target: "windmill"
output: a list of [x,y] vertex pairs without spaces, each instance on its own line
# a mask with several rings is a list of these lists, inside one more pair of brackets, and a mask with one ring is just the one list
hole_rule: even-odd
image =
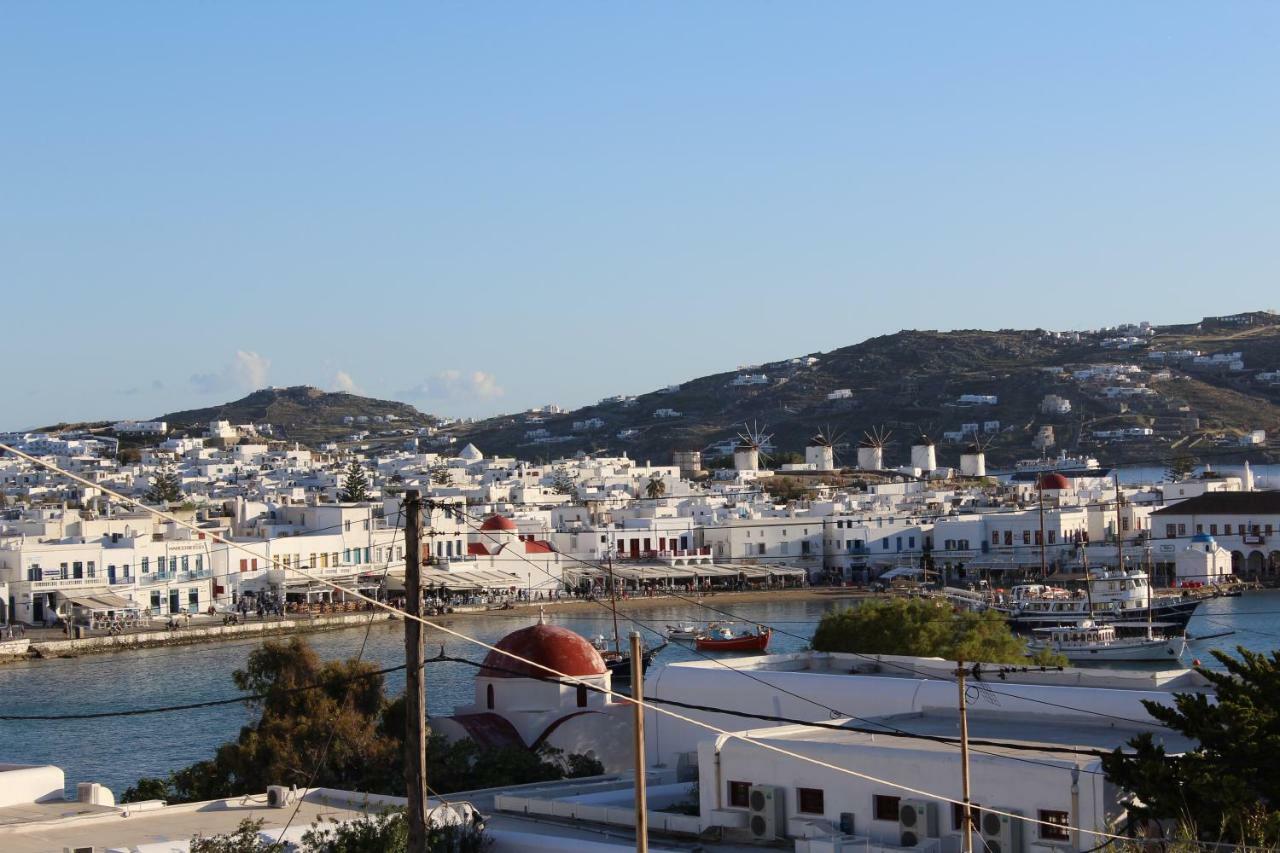
[[991,442],[991,438],[974,435],[972,441],[965,449],[961,456],[960,465],[960,472],[962,476],[980,478],[986,476],[985,461],[985,451]]
[[872,471],[884,470],[884,449],[888,443],[892,433],[879,425],[865,432],[858,444],[857,457],[858,469]]
[[842,446],[843,434],[834,430],[834,428],[829,424],[812,437],[805,451],[805,460],[807,464],[820,471],[829,471],[836,470],[837,466],[838,448]]
[[917,435],[913,438],[911,448],[911,467],[918,469],[925,473],[932,471],[937,468],[935,443],[930,434],[934,431],[934,424],[931,422],[920,427],[917,431]]
[[738,433],[738,443],[734,450],[734,466],[736,471],[759,471],[761,459],[767,461],[769,457],[768,453],[764,451],[764,447],[771,447],[772,434],[764,433],[764,428],[754,421],[749,425],[744,423],[742,431]]

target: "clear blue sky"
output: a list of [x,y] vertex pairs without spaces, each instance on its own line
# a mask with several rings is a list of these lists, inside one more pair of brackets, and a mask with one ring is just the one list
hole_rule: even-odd
[[479,415],[553,401],[569,406],[747,364],[844,345],[901,328],[1012,327],[1080,328],[1144,319],[1165,323],[1274,305],[1280,253],[1280,5],[1261,2],[768,3],[764,2],[642,3],[7,3],[0,5],[0,255],[4,372],[0,429],[62,419],[138,417],[235,398],[257,383],[351,387],[448,415]]

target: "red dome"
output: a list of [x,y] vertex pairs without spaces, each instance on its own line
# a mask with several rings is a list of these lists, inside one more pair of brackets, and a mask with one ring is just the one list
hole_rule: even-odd
[[[580,635],[565,628],[543,624],[537,624],[511,633],[496,644],[497,648],[567,675],[582,677],[604,675],[608,671],[598,651]],[[521,677],[554,678],[550,673],[492,650],[486,657],[479,672],[479,676],[517,678]]]
[[516,523],[510,519],[499,514],[494,514],[484,521],[479,529],[482,531],[515,531],[518,529]]
[[1071,486],[1067,478],[1061,474],[1056,472],[1051,472],[1042,475],[1040,479],[1040,488],[1045,491],[1058,490],[1069,490]]

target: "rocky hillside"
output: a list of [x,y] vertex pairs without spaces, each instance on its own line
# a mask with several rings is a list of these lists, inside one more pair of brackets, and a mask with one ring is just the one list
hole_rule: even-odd
[[[213,420],[225,420],[235,424],[271,424],[275,431],[272,437],[311,445],[340,440],[362,430],[406,429],[434,425],[437,419],[403,403],[369,398],[347,393],[330,393],[307,385],[284,388],[271,388],[255,391],[242,399],[216,406],[170,413],[154,419],[167,421],[174,430],[190,428],[201,429]],[[383,418],[383,423],[374,422],[375,417]],[[388,415],[395,419],[391,422],[385,422]]]
[[[626,451],[634,457],[669,462],[671,450],[707,450],[734,437],[745,421],[765,424],[780,452],[801,451],[811,435],[828,426],[846,437],[839,454],[846,465],[854,464],[854,447],[864,431],[880,426],[895,432],[885,457],[888,464],[906,464],[911,436],[925,430],[938,442],[939,464],[954,466],[968,438],[944,437],[976,423],[991,465],[1037,455],[1031,443],[1043,426],[1052,426],[1057,449],[1088,452],[1104,462],[1158,463],[1181,455],[1207,460],[1241,458],[1240,438],[1256,429],[1267,430],[1268,444],[1248,450],[1251,459],[1280,458],[1280,382],[1280,315],[1260,312],[1178,326],[1062,334],[1035,330],[903,331],[832,351],[689,380],[676,388],[605,401],[565,414],[530,413],[494,418],[456,428],[459,441],[472,441],[485,452],[551,458],[583,450]],[[1070,401],[1070,413],[1049,413],[1041,407],[1048,394]],[[1153,433],[1113,437],[1097,433],[1149,429]],[[659,409],[679,414],[658,416]]]

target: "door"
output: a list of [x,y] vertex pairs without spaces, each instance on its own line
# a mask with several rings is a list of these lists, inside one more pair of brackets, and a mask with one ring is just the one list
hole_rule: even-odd
[[179,590],[175,589],[169,590],[169,614],[176,614],[181,612]]
[[116,565],[110,565],[107,567],[108,585],[116,585]]
[[44,610],[45,598],[43,595],[36,595],[33,597],[32,610],[32,623],[38,625],[43,624],[45,620],[45,614]]

